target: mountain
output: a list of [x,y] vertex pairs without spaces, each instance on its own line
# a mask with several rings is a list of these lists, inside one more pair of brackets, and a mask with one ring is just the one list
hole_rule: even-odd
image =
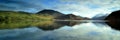
[[34,14],[21,11],[6,11],[0,10],[0,21],[17,21],[24,20],[25,21],[32,20],[30,21],[35,20],[52,20],[54,18],[52,16],[46,15],[47,16],[42,15]]
[[68,15],[63,15],[55,19],[66,20],[64,19],[71,20],[82,20],[83,18],[82,17],[71,14],[66,14]]
[[93,20],[103,20],[109,15],[107,14],[99,14],[95,15],[92,19]]
[[120,10],[116,11],[113,12],[105,18],[105,20],[116,21],[120,21],[120,15],[119,17],[120,13]]
[[113,12],[104,19],[107,20],[110,22],[105,22],[114,29],[120,30],[120,10],[116,11]]
[[40,14],[45,15],[50,15],[55,17],[56,18],[60,16],[65,15],[60,12],[53,10],[48,9],[44,9],[44,10],[38,12],[37,14],[38,14],[42,15]]
[[43,9],[45,10],[40,11],[37,13],[35,14],[44,15],[50,15],[54,17],[54,19],[65,20],[78,20],[87,19],[89,18],[86,18],[74,15],[75,14],[64,14],[60,12],[53,10],[47,9]]

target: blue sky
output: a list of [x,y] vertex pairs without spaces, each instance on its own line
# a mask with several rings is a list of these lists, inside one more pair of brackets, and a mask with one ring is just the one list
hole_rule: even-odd
[[44,9],[50,9],[55,10],[61,12],[65,14],[70,14],[71,13],[79,16],[88,17],[90,18],[96,15],[97,14],[102,13],[103,14],[107,14],[108,12],[108,14],[112,12],[112,11],[119,10],[120,9],[120,5],[118,4],[120,4],[120,0],[0,0],[0,10],[7,10],[22,11],[35,13]]

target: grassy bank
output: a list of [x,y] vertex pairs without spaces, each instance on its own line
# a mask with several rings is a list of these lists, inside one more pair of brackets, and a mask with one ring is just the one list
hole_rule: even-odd
[[33,14],[25,12],[20,12],[8,11],[0,11],[0,21],[19,21],[20,20],[25,21],[29,21],[33,20],[31,21],[36,20],[42,21],[47,20],[52,20],[54,18],[50,15],[43,15]]

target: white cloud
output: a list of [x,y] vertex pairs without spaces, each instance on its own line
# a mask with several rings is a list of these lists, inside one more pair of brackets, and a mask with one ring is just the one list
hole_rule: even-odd
[[[71,13],[75,14],[76,15],[87,17],[91,17],[90,18],[99,13],[109,13],[113,11],[118,10],[120,9],[120,0],[33,0],[35,1],[31,0],[18,0],[16,1],[17,0],[13,0],[17,2],[13,3],[9,3],[9,6],[10,4],[13,6],[6,7],[1,7],[1,9],[5,9],[3,10],[8,9],[9,9],[9,7],[12,9],[10,10],[14,10],[15,7],[15,10],[21,10],[25,11],[23,10],[27,11],[28,9],[28,13],[30,10],[31,12],[35,10],[35,11],[39,11],[43,9],[53,9],[61,12],[66,14]],[[6,6],[7,5],[8,6],[8,2],[7,4],[3,4]],[[21,3],[22,1],[22,4],[19,4]],[[20,3],[18,3],[19,1]],[[30,1],[32,2],[29,2]],[[74,13],[75,12],[77,13]]]
[[[68,13],[72,13],[73,11],[73,14],[82,16],[86,17],[90,17],[90,18],[99,13],[111,13],[112,11],[119,10],[120,9],[120,5],[118,4],[120,4],[120,0],[61,0],[61,3],[65,3],[66,4],[62,4],[56,5],[56,9],[57,8],[56,10],[62,11],[60,12],[64,11],[62,12],[67,11],[71,11]],[[113,10],[112,8],[117,8]],[[92,7],[93,5],[93,9]]]

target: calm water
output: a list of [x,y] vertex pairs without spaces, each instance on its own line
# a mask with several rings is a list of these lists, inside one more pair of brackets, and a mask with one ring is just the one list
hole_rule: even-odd
[[102,22],[93,22],[89,21],[85,22],[86,21],[82,22],[78,22],[80,21],[74,22],[69,22],[63,21],[65,22],[58,21],[60,22],[53,23],[52,25],[44,26],[40,27],[42,26],[33,26],[27,25],[30,27],[21,28],[7,29],[1,29],[0,32],[0,40],[120,40],[120,31],[112,29],[112,28],[105,23],[101,21]]

